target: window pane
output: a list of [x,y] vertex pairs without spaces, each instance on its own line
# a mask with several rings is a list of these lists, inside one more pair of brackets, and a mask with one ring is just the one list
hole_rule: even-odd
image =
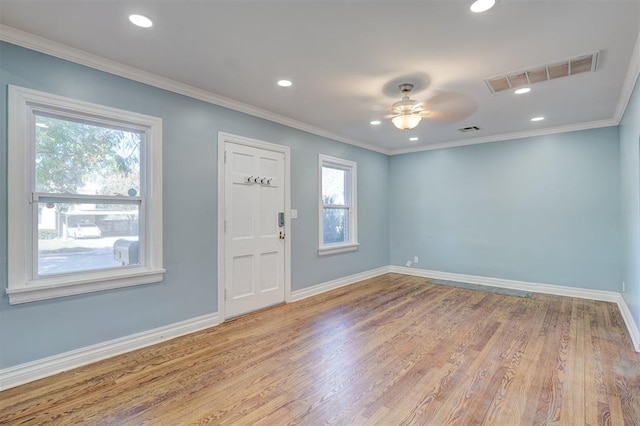
[[324,205],[346,205],[345,200],[345,184],[347,175],[347,171],[324,166],[322,168],[322,200]]
[[99,124],[92,124],[44,115],[35,114],[35,192],[101,195],[140,195],[140,160],[142,132],[112,128]]
[[350,241],[348,223],[349,225],[349,210],[345,208],[323,208],[323,244],[342,243]]
[[140,263],[140,252],[138,243],[139,231],[139,206],[131,204],[79,204],[43,202],[38,204],[38,275],[43,276],[73,272],[105,269]]

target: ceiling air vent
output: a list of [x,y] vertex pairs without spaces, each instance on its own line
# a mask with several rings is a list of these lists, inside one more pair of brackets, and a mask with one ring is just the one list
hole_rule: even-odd
[[593,53],[572,58],[562,61],[550,64],[536,66],[529,69],[495,77],[485,80],[485,82],[492,93],[498,92],[524,86],[528,86],[537,83],[553,79],[570,76],[586,72],[594,72],[596,69],[598,55],[597,51]]
[[476,126],[471,126],[467,127],[458,129],[459,131],[464,133],[477,131],[481,130],[480,127]]

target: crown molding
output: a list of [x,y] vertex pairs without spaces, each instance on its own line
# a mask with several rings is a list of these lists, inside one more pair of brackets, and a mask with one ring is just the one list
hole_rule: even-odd
[[612,119],[601,120],[546,128],[534,130],[508,133],[504,134],[448,142],[391,150],[390,155],[395,155],[425,151],[471,145],[511,140],[515,140],[524,138],[549,135],[584,130],[614,126],[618,125],[619,121]]
[[636,81],[640,73],[640,33],[637,39],[631,60],[613,117],[608,119],[528,131],[508,133],[497,135],[396,149],[381,147],[343,136],[294,119],[192,86],[108,59],[4,25],[0,25],[0,40],[62,59],[172,92],[280,124],[315,135],[386,155],[395,155],[509,140],[605,127],[618,125],[630,100]]
[[639,32],[625,79],[620,95],[619,100],[614,113],[614,119],[618,125],[619,124],[627,107],[634,89],[637,80],[640,75],[640,32]]
[[182,83],[114,61],[29,33],[4,25],[0,25],[0,40],[32,50],[135,81],[182,95],[270,121],[312,134],[369,150],[389,155],[389,150],[385,148],[376,146],[342,136],[309,124],[219,95]]

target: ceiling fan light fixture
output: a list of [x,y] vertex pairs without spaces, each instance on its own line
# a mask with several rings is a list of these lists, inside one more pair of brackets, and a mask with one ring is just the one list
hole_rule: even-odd
[[492,8],[495,4],[495,0],[476,0],[470,7],[470,11],[477,13],[481,13],[486,11]]
[[410,130],[416,127],[420,123],[421,119],[420,115],[414,114],[403,114],[392,118],[392,122],[397,129],[406,130]]

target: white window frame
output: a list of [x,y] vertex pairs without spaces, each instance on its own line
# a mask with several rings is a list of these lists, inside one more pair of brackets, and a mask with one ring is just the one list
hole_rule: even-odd
[[[162,238],[162,120],[158,118],[55,95],[15,86],[9,86],[8,131],[8,285],[7,292],[10,305],[162,281],[164,276]],[[34,186],[35,162],[34,113],[41,110],[56,111],[68,116],[81,117],[94,122],[106,121],[120,124],[124,127],[142,129],[144,135],[141,150],[141,167],[140,216],[144,225],[140,230],[142,264],[119,268],[72,273],[48,277],[38,277],[34,271],[34,264],[37,260],[37,208],[31,206],[39,198]]]
[[[353,251],[357,250],[359,245],[357,234],[357,163],[352,161],[321,154],[319,154],[318,181],[319,199],[319,244],[318,255],[325,255]],[[324,228],[324,210],[325,206],[322,197],[322,171],[323,167],[329,167],[344,170],[348,172],[350,182],[346,183],[345,188],[345,204],[349,211],[349,241],[340,243],[324,244],[323,240]]]

